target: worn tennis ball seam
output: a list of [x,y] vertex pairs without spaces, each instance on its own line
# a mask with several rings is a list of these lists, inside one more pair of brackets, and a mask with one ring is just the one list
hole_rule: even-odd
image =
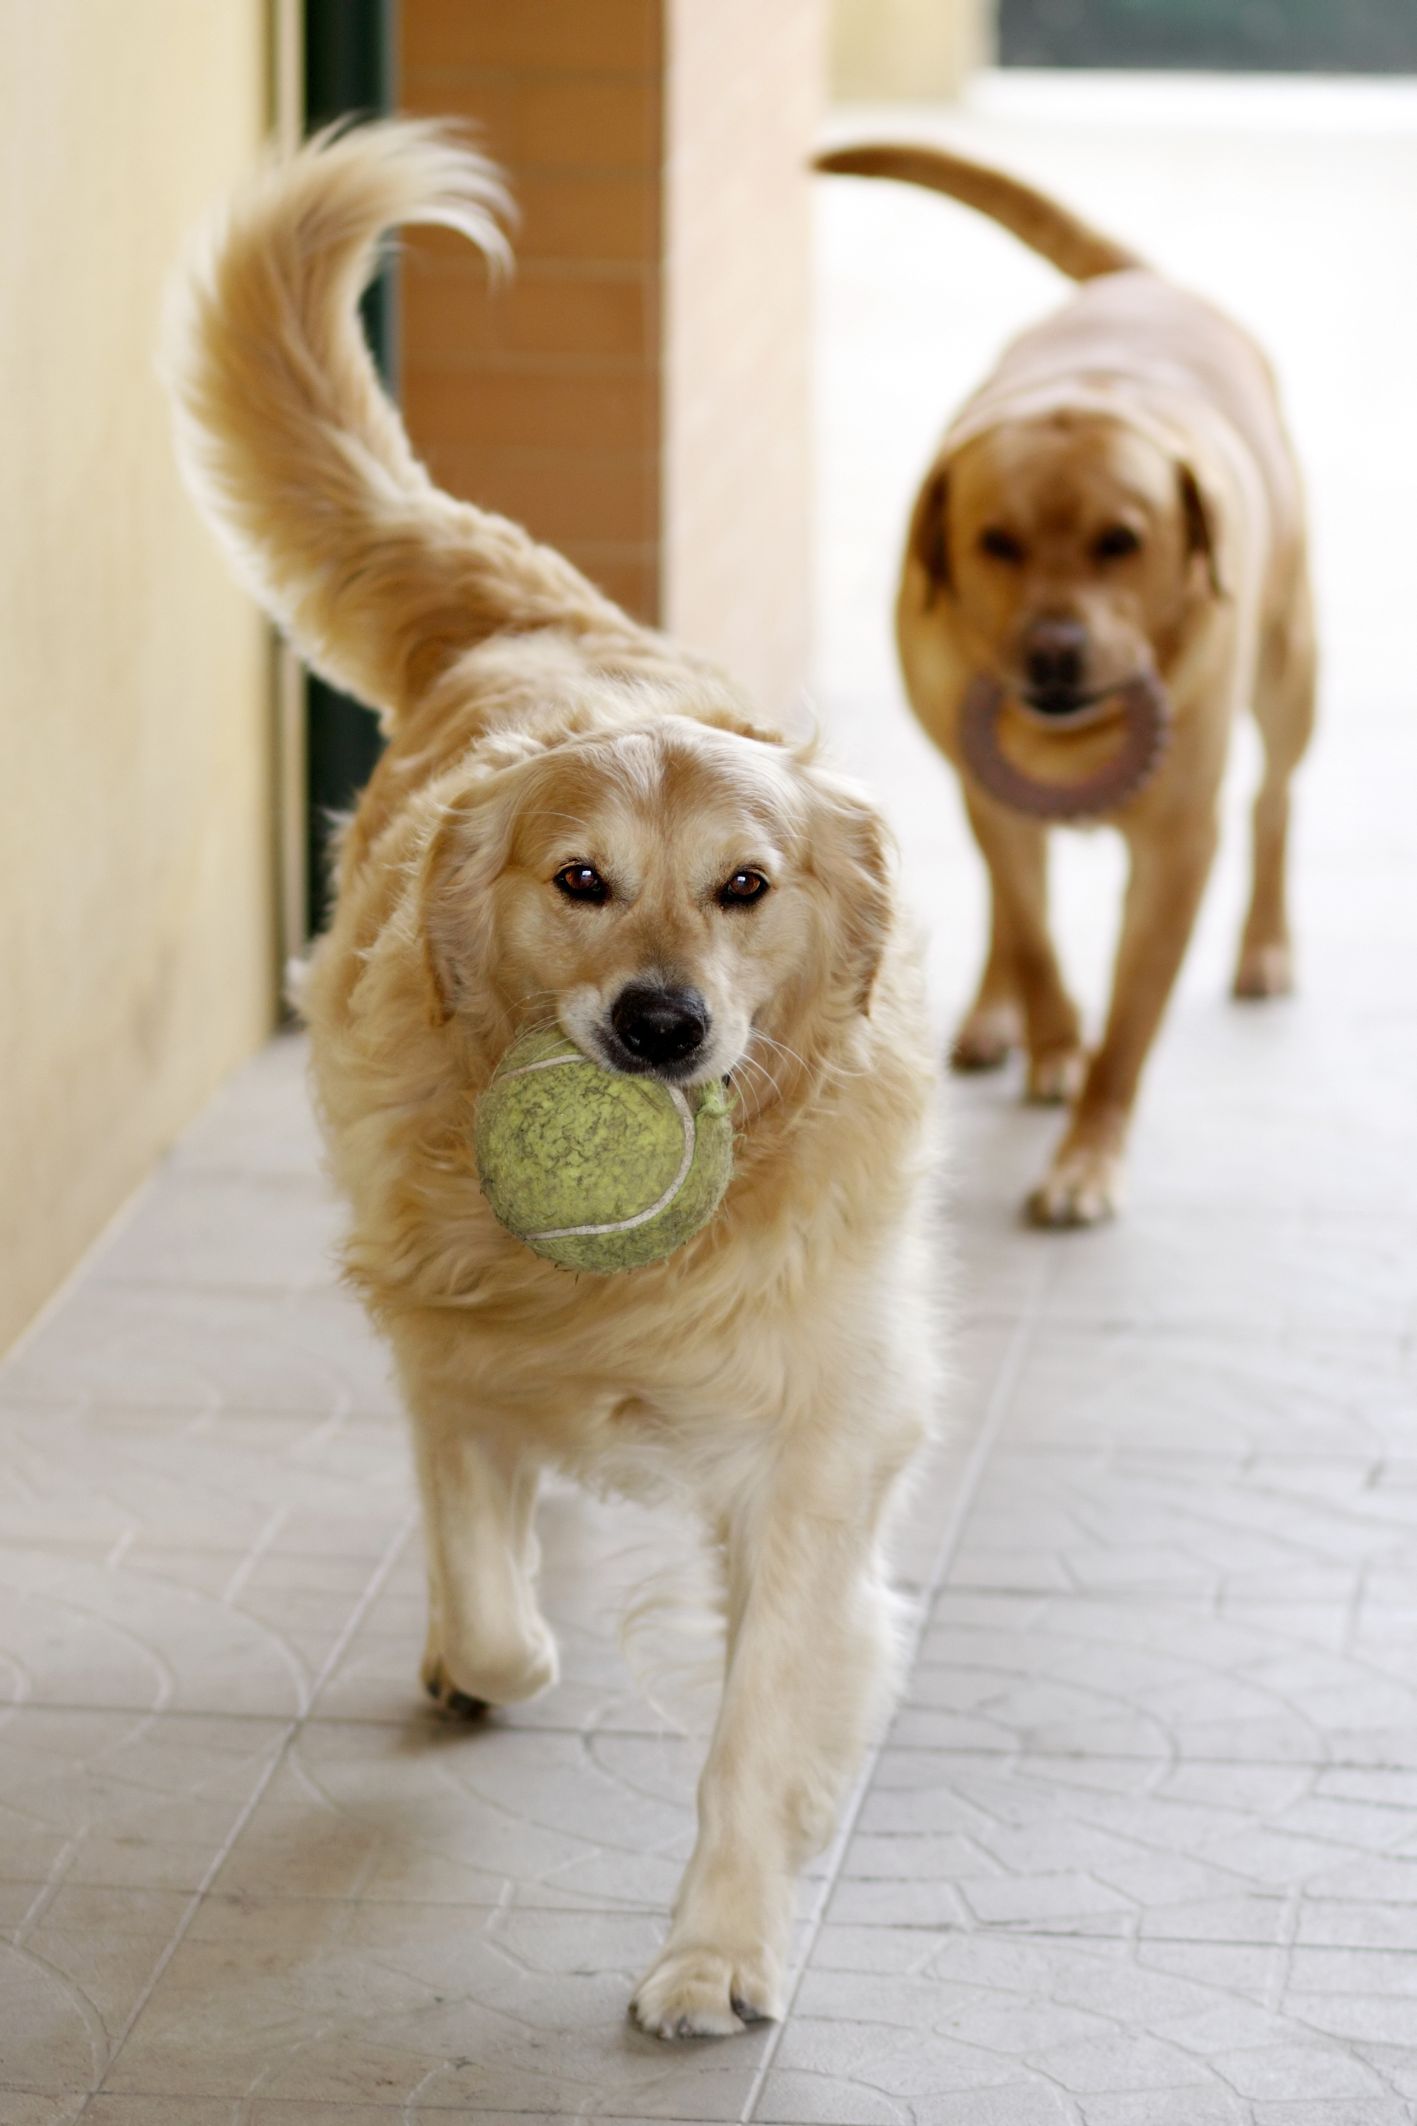
[[[527,1233],[521,1237],[528,1242],[620,1234],[649,1223],[673,1203],[687,1180],[695,1157],[696,1143],[695,1117],[682,1091],[677,1087],[659,1080],[660,1087],[670,1098],[681,1125],[683,1144],[680,1165],[672,1180],[657,1199],[646,1208],[622,1220],[554,1227]],[[503,1075],[504,1084],[531,1073],[560,1067],[584,1065],[589,1059],[578,1053],[545,1058],[516,1068]]]
[[[561,1271],[607,1275],[633,1271],[663,1260],[702,1231],[722,1201],[733,1172],[733,1129],[723,1091],[716,1083],[677,1087],[654,1075],[608,1071],[560,1031],[524,1036],[498,1068],[478,1104],[476,1121],[478,1178],[493,1212],[509,1233]],[[609,1110],[600,1107],[611,1156],[599,1172],[589,1148],[602,1126],[594,1117],[601,1095],[591,1095],[589,1136],[578,1146],[574,1112],[580,1101],[575,1079],[543,1079],[538,1073],[563,1062],[620,1085]],[[635,1168],[655,1194],[649,1205],[634,1184]],[[615,1138],[623,1128],[629,1130],[628,1165]],[[595,1200],[604,1187],[616,1205]],[[630,1116],[643,1102],[648,1110],[636,1121]],[[525,1185],[542,1203],[532,1210]],[[496,1111],[499,1093],[511,1106]]]

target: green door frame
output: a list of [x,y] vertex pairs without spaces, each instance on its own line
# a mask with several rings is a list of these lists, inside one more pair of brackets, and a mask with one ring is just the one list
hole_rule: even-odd
[[[393,109],[396,97],[396,39],[398,0],[304,0],[304,119],[306,132],[350,114],[371,115]],[[331,845],[338,816],[350,810],[383,749],[374,713],[312,675],[306,679],[307,789],[306,863],[309,922],[312,934],[322,928],[328,913]],[[369,290],[363,305],[364,326],[379,367],[391,389],[395,388],[396,291],[388,269]]]

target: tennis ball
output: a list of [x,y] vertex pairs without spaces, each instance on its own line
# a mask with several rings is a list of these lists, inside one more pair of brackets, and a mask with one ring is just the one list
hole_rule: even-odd
[[567,1268],[606,1274],[641,1266],[667,1257],[708,1223],[725,1193],[733,1166],[729,1093],[719,1082],[684,1090],[653,1077],[617,1074],[593,1062],[560,1033],[525,1035],[506,1053],[476,1108],[475,1142],[480,1184],[500,1222],[539,1255]]

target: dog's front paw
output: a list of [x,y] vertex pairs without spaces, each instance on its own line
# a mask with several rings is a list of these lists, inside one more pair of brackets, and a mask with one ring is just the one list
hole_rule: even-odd
[[1233,994],[1237,999],[1258,1000],[1291,994],[1294,987],[1292,956],[1289,945],[1283,941],[1247,945],[1242,948],[1234,979]]
[[524,1702],[552,1686],[558,1679],[559,1661],[556,1643],[548,1627],[538,1618],[533,1632],[500,1649],[485,1647],[459,1650],[454,1656],[430,1639],[421,1667],[421,1677],[425,1690],[443,1710],[464,1717],[478,1717],[491,1707]]
[[1032,1224],[1048,1228],[1073,1228],[1095,1226],[1115,1216],[1122,1204],[1124,1168],[1121,1154],[1104,1147],[1081,1145],[1062,1151],[1045,1179],[1027,1200],[1026,1213]]
[[425,1656],[420,1668],[420,1676],[424,1689],[440,1710],[456,1718],[479,1719],[490,1710],[487,1701],[464,1692],[454,1684],[445,1667],[439,1654],[430,1650]]
[[1088,1066],[1087,1053],[1077,1042],[1062,1042],[1030,1054],[1025,1095],[1031,1104],[1060,1105],[1071,1103],[1081,1090]]
[[992,1070],[1003,1066],[1021,1038],[1021,1015],[1015,1005],[977,1006],[969,1012],[957,1031],[950,1052],[950,1066],[956,1072],[969,1073]]
[[770,1959],[761,1951],[735,1955],[703,1946],[666,1953],[643,1980],[631,2004],[631,2014],[643,2030],[662,2039],[734,2035],[754,2022],[777,2019],[781,2015],[780,1981]]

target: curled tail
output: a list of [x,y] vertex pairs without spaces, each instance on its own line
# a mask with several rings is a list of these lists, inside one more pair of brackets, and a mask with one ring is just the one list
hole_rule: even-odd
[[814,166],[823,172],[895,179],[943,193],[992,218],[1074,280],[1083,281],[1143,266],[1141,258],[1096,231],[1053,200],[1023,182],[984,164],[933,147],[873,142],[835,150],[816,157]]
[[494,266],[510,258],[499,220],[509,208],[494,168],[433,122],[387,121],[320,134],[286,162],[268,167],[241,190],[175,286],[164,367],[176,411],[179,457],[198,500],[255,593],[317,672],[396,719],[453,658],[500,629],[565,621],[568,611],[615,613],[562,556],[535,544],[521,528],[442,493],[412,452],[398,413],[381,388],[358,318],[358,300],[377,268],[380,246],[396,226],[437,223],[461,231]]

